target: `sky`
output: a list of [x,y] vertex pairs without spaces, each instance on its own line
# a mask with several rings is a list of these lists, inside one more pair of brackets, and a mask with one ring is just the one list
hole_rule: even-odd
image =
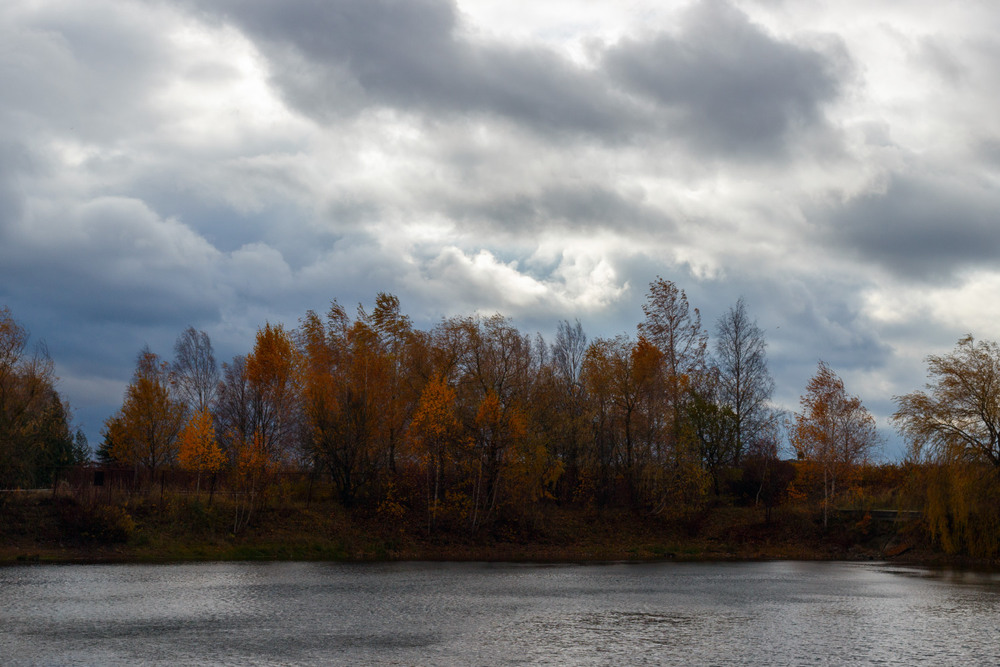
[[95,447],[103,420],[118,408],[142,346],[171,359],[174,341],[188,325],[209,333],[220,362],[250,351],[256,330],[268,321],[294,327],[308,309],[324,313],[333,299],[349,307],[391,292],[420,329],[453,315],[502,313],[525,332],[552,338],[559,321],[579,319],[589,338],[635,332],[650,282],[660,276],[684,289],[708,331],[741,296],[766,337],[777,406],[793,411],[820,359],[829,363],[878,420],[890,461],[904,452],[891,427],[892,397],[924,386],[927,354],[946,353],[966,333],[994,341],[1000,314],[1000,226],[993,217],[1000,208],[1000,6],[987,1],[803,0],[554,0],[516,4],[504,0],[4,0],[0,13],[0,300],[55,359],[60,391]]

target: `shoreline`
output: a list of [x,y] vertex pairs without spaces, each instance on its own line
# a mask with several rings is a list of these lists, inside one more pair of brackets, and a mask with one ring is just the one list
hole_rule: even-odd
[[360,564],[433,562],[438,563],[577,564],[644,563],[694,563],[788,561],[813,562],[868,562],[928,568],[998,569],[998,564],[922,550],[893,557],[869,550],[856,550],[845,552],[819,552],[806,549],[791,549],[732,551],[705,551],[691,547],[684,553],[643,551],[615,548],[599,549],[553,548],[549,545],[506,545],[500,548],[483,546],[454,549],[408,549],[390,553],[370,551],[311,556],[293,545],[250,543],[212,549],[184,544],[184,555],[172,550],[160,552],[101,546],[23,548],[19,547],[0,548],[0,566],[39,565],[164,564],[247,562],[307,562]]

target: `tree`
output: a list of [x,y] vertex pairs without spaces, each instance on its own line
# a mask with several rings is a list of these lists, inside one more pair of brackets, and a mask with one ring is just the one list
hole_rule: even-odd
[[433,530],[435,523],[441,494],[442,480],[447,464],[457,456],[455,450],[463,440],[461,425],[455,413],[456,396],[454,390],[440,377],[435,377],[425,386],[408,432],[413,449],[426,472],[428,501],[428,531]]
[[498,505],[502,477],[510,465],[517,446],[527,435],[525,421],[522,413],[517,407],[503,405],[498,395],[489,389],[478,406],[473,427],[473,450],[475,462],[470,525],[473,530],[490,519]]
[[722,470],[734,463],[736,459],[738,421],[735,412],[729,405],[718,402],[710,389],[709,391],[692,391],[692,397],[687,406],[687,422],[698,443],[701,459],[711,478],[714,491],[717,497],[721,492],[720,480]]
[[996,510],[1000,497],[1000,345],[991,341],[977,341],[969,335],[959,340],[953,353],[927,356],[929,381],[924,390],[894,397],[898,407],[892,418],[897,430],[907,439],[912,458],[929,463],[921,469],[919,486],[925,493],[924,514],[932,534],[950,554],[966,548],[974,557],[995,558],[1000,550],[1000,530]]
[[394,472],[396,468],[396,449],[419,397],[418,387],[406,380],[411,360],[413,330],[410,318],[401,313],[399,300],[396,296],[380,291],[376,297],[374,310],[369,314],[359,307],[359,320],[365,323],[375,334],[373,341],[377,346],[377,353],[381,357],[387,373],[386,381],[389,394],[383,407],[382,426],[377,435],[383,442],[381,446],[386,449],[388,468]]
[[185,409],[183,403],[172,395],[169,380],[169,366],[146,347],[139,354],[131,383],[127,387],[122,407],[117,414],[106,420],[103,432],[105,437],[111,444],[111,455],[120,462],[145,468],[152,477],[159,468],[174,461],[177,453],[177,437],[184,422]]
[[587,345],[587,338],[578,319],[572,326],[567,320],[563,320],[558,326],[555,341],[552,346],[552,355],[554,364],[560,377],[569,383],[574,384],[578,383]]
[[252,419],[252,431],[270,460],[277,464],[286,462],[296,451],[296,440],[300,430],[300,356],[291,336],[281,324],[273,325],[266,323],[264,329],[258,329],[253,350],[245,362],[245,375],[253,406]]
[[699,310],[690,308],[686,294],[672,282],[659,278],[651,284],[646,303],[642,307],[646,319],[638,327],[644,337],[657,346],[663,354],[667,376],[675,382],[683,376],[701,372],[705,366],[707,335],[702,328]]
[[685,399],[690,396],[690,387],[699,381],[706,368],[707,334],[702,330],[699,309],[691,309],[685,293],[672,282],[659,277],[650,286],[647,302],[642,306],[646,320],[639,325],[640,334],[657,347],[662,354],[662,364],[665,386],[665,407],[671,418],[671,427],[665,435],[677,462],[684,458],[682,432]]
[[196,411],[206,410],[212,405],[218,389],[219,373],[209,336],[203,331],[197,331],[192,327],[188,327],[177,339],[174,347],[175,359],[171,367],[171,379],[176,388],[177,394],[186,404],[189,410]]
[[588,424],[586,417],[586,395],[581,378],[587,338],[579,321],[572,325],[565,320],[559,324],[555,340],[547,354],[536,344],[537,367],[534,372],[526,407],[533,429],[563,467],[558,490],[560,498],[571,499],[581,480],[581,466],[585,448]]
[[633,343],[624,334],[613,338],[599,338],[591,342],[585,353],[580,377],[588,398],[591,431],[590,446],[585,456],[585,462],[594,478],[596,498],[599,505],[606,505],[611,501],[614,493],[614,480],[621,460],[628,460],[628,441],[631,425],[631,411],[634,406],[631,378],[632,373],[631,354]]
[[236,355],[230,363],[222,363],[222,379],[218,387],[215,418],[217,423],[216,434],[231,465],[235,466],[237,462],[237,454],[242,444],[253,440],[257,414],[261,397],[257,396],[250,385],[246,372],[246,356]]
[[266,446],[264,440],[258,432],[253,432],[249,440],[235,439],[233,443],[235,462],[232,487],[236,508],[234,518],[233,533],[238,534],[249,525],[255,514],[265,506],[269,491],[273,485],[273,477],[278,467]]
[[719,374],[719,401],[731,409],[734,419],[734,447],[731,464],[739,465],[747,444],[759,438],[776,418],[768,405],[774,389],[774,382],[768,370],[766,355],[766,343],[763,332],[749,317],[742,297],[717,321],[716,357]]
[[384,412],[392,413],[391,360],[379,350],[377,333],[362,318],[352,321],[340,305],[333,301],[325,323],[312,311],[308,312],[298,331],[299,345],[304,357],[304,413],[308,435],[307,448],[314,461],[329,470],[344,506],[354,505],[361,494],[372,486],[388,457],[390,438],[384,436],[385,429],[396,427],[393,420],[381,420]]
[[43,346],[38,346],[33,354],[28,352],[29,332],[15,320],[9,308],[0,306],[0,489],[48,482],[53,468],[64,464],[63,456],[72,444],[68,422],[69,409],[62,401],[55,389],[54,365]]
[[908,442],[916,459],[927,457],[940,462],[983,462],[1000,469],[1000,345],[991,341],[976,341],[971,334],[960,340],[952,354],[927,356],[928,376],[933,380],[925,386],[928,391],[918,391],[893,398],[898,407],[891,419]]
[[178,461],[182,468],[193,471],[197,473],[196,492],[200,491],[200,478],[203,473],[214,473],[221,469],[225,461],[225,457],[216,440],[213,420],[213,416],[207,408],[202,408],[194,412],[181,431],[178,438],[179,444]]
[[836,494],[838,480],[851,471],[853,467],[866,462],[881,440],[876,429],[875,420],[863,405],[859,397],[848,395],[842,381],[826,362],[820,361],[816,375],[807,383],[806,392],[799,401],[803,412],[795,413],[790,438],[799,458],[815,462],[821,468],[823,479],[823,510],[824,526],[828,525],[828,507],[830,499]]
[[[87,456],[78,445],[71,430],[68,405],[63,401],[55,390],[51,390],[48,399],[48,405],[44,411],[37,416],[32,436],[33,444],[32,449],[35,468],[33,482],[36,487],[52,484],[57,480],[61,472],[85,461]],[[78,430],[77,436],[83,436]]]

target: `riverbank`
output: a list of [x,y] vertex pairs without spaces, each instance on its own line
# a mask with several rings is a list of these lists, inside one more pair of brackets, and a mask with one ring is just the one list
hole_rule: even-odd
[[775,508],[769,520],[762,508],[718,505],[680,516],[652,515],[587,507],[547,505],[530,517],[498,521],[471,534],[466,528],[444,525],[429,529],[425,517],[408,516],[398,511],[346,511],[332,499],[273,503],[256,513],[245,527],[235,524],[237,509],[229,499],[184,495],[134,497],[117,504],[88,504],[75,498],[39,493],[7,498],[0,510],[0,563],[37,562],[163,562],[239,560],[385,561],[389,560],[454,561],[563,562],[676,560],[680,561],[792,559],[801,560],[893,560],[910,563],[943,564],[949,560],[923,542],[918,524],[871,520],[870,516],[834,516],[826,529],[814,508],[791,505]]

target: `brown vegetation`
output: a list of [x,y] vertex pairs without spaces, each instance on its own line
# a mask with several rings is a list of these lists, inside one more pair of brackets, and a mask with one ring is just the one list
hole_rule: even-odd
[[[17,493],[4,507],[5,522],[0,529],[0,562],[35,561],[145,561],[286,559],[309,560],[494,560],[553,561],[753,559],[878,559],[890,557],[891,550],[919,545],[915,524],[873,521],[860,499],[856,511],[835,514],[826,530],[815,502],[785,503],[772,512],[740,496],[687,513],[651,515],[624,508],[602,508],[593,503],[561,504],[551,500],[538,503],[531,514],[503,512],[471,534],[459,516],[447,515],[429,529],[422,505],[414,507],[390,499],[376,507],[344,508],[330,480],[311,480],[305,475],[278,475],[250,522],[234,532],[234,518],[246,515],[242,481],[215,479],[212,487],[196,493],[196,475],[177,472],[137,483],[125,473],[104,477],[118,480],[112,488],[92,486],[93,470],[79,471],[74,485],[63,483],[57,490]],[[856,493],[870,502],[884,492],[879,486],[895,472],[869,473],[867,489]],[[424,480],[412,479],[413,486],[421,486]]]

